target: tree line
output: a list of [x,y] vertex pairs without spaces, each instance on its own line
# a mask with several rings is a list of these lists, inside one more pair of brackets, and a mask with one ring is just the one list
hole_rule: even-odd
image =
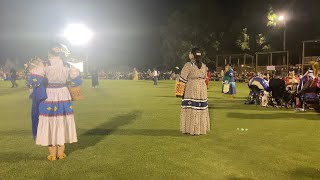
[[224,2],[205,0],[190,3],[172,13],[168,20],[168,23],[161,29],[164,66],[168,68],[182,65],[187,59],[188,52],[190,48],[195,46],[200,47],[203,51],[204,56],[203,61],[214,66],[214,62],[216,54],[239,53],[249,53],[253,54],[256,52],[278,50],[282,50],[283,32],[284,26],[278,20],[278,15],[274,9],[283,9],[283,1],[279,1],[275,3],[268,1],[245,0],[237,1],[230,1]]

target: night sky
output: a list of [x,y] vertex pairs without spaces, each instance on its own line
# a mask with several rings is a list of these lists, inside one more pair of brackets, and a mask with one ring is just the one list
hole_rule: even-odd
[[167,18],[174,10],[178,6],[183,5],[182,1],[176,1],[172,2],[169,0],[160,1],[150,0],[131,0],[123,1],[119,0],[99,1],[88,1],[84,0],[72,1],[31,1],[33,2],[9,0],[0,2],[0,58],[16,58],[23,59],[34,56],[46,57],[48,47],[53,41],[62,40],[61,34],[66,25],[73,22],[83,23],[92,29],[95,35],[90,44],[86,47],[70,47],[75,55],[82,55],[88,52],[91,60],[108,64],[125,64],[129,63],[130,65],[153,64],[148,61],[154,62],[161,61],[161,40],[159,31],[159,27],[165,24]]
[[[30,57],[35,56],[46,57],[49,45],[56,40],[62,40],[61,34],[66,25],[73,22],[84,23],[93,30],[95,36],[87,47],[80,47],[70,46],[75,55],[82,57],[88,52],[89,58],[92,62],[101,63],[108,65],[120,65],[127,64],[131,66],[144,67],[151,67],[162,63],[160,27],[166,24],[169,16],[177,9],[183,8],[193,0],[118,0],[98,1],[93,0],[61,1],[50,1],[2,0],[0,3],[0,59],[11,58],[16,58],[24,61]],[[269,2],[276,2],[274,7],[279,8],[288,8],[290,13],[294,14],[288,25],[288,47],[292,49],[298,49],[301,45],[300,41],[319,37],[320,33],[320,20],[318,10],[320,3],[316,0],[292,1],[279,0]],[[251,3],[245,0],[225,0],[220,1],[228,16],[236,16],[241,9],[241,3]]]

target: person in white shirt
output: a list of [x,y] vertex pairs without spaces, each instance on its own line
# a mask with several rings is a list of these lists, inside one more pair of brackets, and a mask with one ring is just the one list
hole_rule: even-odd
[[159,75],[157,70],[155,68],[153,72],[153,77],[154,85],[157,85],[158,79],[158,75]]

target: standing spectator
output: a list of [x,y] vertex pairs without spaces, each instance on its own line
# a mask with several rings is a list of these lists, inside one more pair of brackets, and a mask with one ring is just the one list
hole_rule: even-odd
[[97,68],[96,67],[94,68],[93,69],[91,73],[92,83],[92,88],[97,88],[99,84],[99,73]]
[[221,81],[223,81],[223,78],[225,73],[223,69],[222,69],[220,73]]
[[16,71],[13,67],[10,71],[11,75],[11,79],[12,87],[10,88],[18,87],[18,84],[16,83],[17,75]]
[[207,88],[208,90],[209,86],[209,82],[211,77],[211,73],[208,68],[207,73],[207,77],[205,81]]
[[139,76],[138,70],[137,72],[136,68],[134,68],[133,73],[133,80],[138,80],[139,79],[138,74]]
[[153,75],[154,86],[155,85],[157,85],[158,81],[158,75],[159,75],[157,70],[155,68],[152,75]]
[[152,72],[149,68],[147,71],[147,73],[148,77],[146,78],[151,79],[152,77]]
[[5,74],[3,70],[1,68],[0,70],[0,80],[5,80],[6,78],[5,79]]
[[226,67],[226,69],[225,76],[228,77],[229,89],[228,94],[230,94],[230,98],[234,99],[232,98],[234,98],[234,94],[236,94],[235,78],[235,74],[233,68],[232,70],[231,64],[228,64]]
[[7,76],[6,72],[3,72],[3,80],[7,80]]
[[180,78],[179,77],[180,70],[178,66],[174,68],[175,78],[176,79]]
[[229,67],[228,65],[229,64],[225,65],[225,70],[223,70],[225,71],[221,70],[221,76],[223,73],[222,80],[222,93],[227,94],[229,91],[229,85],[230,77],[224,72],[227,72]]
[[201,62],[201,51],[197,48],[193,48],[189,54],[190,61],[185,64],[181,72],[181,77],[180,75],[179,81],[186,83],[181,107],[180,124],[180,132],[187,134],[196,135],[205,134],[210,131],[210,122],[208,109],[208,105],[207,88],[205,82],[206,77],[207,73],[207,69],[206,65]]

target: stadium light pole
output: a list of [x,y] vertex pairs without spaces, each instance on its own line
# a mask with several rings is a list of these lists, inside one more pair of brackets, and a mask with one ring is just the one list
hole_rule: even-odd
[[[70,24],[65,28],[64,33],[64,37],[73,45],[79,46],[83,46],[87,45],[90,40],[92,39],[93,35],[93,33],[86,25],[77,23],[72,23],[74,24]],[[85,68],[86,66],[86,72],[88,72],[88,50],[86,50],[86,55],[85,64],[86,62]]]
[[283,51],[286,51],[286,16],[285,15],[281,15],[278,17],[278,21],[283,23],[284,27],[283,38]]

